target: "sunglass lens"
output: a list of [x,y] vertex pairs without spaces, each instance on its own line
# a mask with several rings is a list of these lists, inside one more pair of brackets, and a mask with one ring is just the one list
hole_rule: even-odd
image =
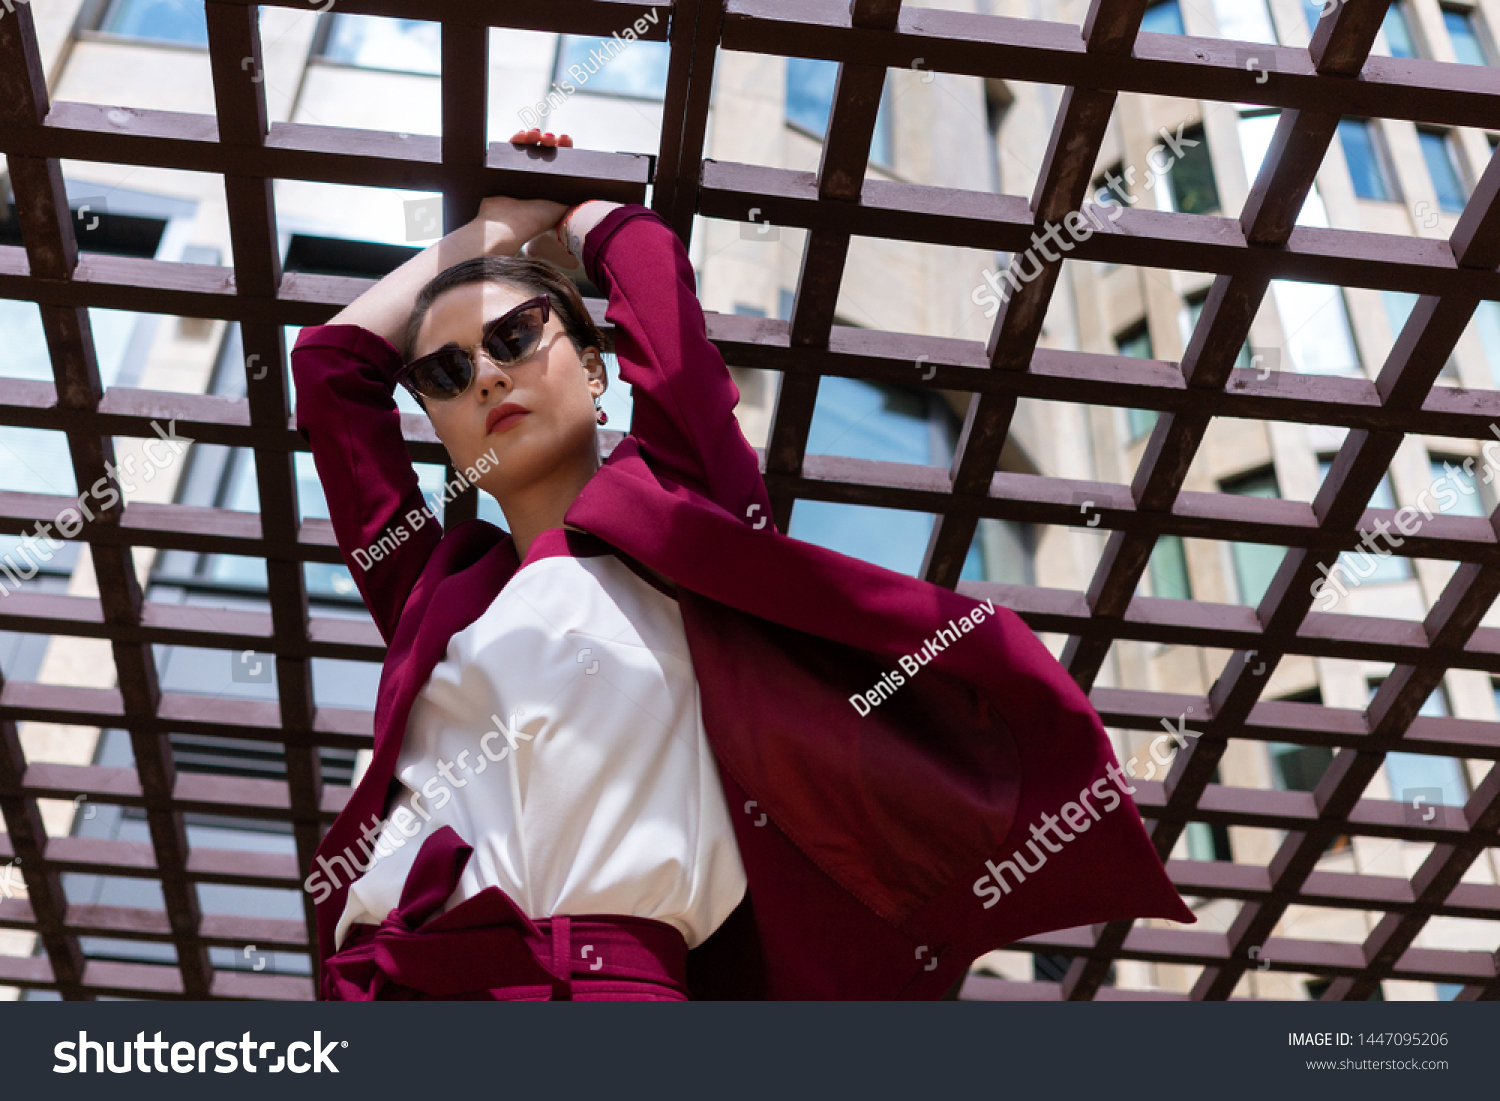
[[492,331],[486,344],[486,351],[496,362],[505,365],[517,363],[531,355],[540,344],[545,324],[537,307],[523,311],[505,320]]
[[472,377],[472,363],[467,353],[455,350],[451,353],[428,358],[410,373],[410,383],[425,397],[442,400],[457,396],[467,389]]

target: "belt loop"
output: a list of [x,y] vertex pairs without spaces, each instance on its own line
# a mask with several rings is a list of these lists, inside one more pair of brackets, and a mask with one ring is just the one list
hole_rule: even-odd
[[551,918],[552,970],[559,981],[555,986],[555,1000],[572,1000],[572,969],[570,917],[566,915],[555,915]]

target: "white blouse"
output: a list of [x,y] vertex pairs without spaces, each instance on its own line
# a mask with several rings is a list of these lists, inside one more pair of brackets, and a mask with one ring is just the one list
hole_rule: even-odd
[[596,913],[641,916],[672,924],[694,948],[718,928],[745,896],[746,879],[701,713],[699,692],[677,603],[610,553],[580,558],[563,551],[559,532],[540,535],[554,554],[527,560],[475,622],[455,634],[411,710],[395,773],[404,787],[379,833],[373,866],[351,885],[335,937],[340,945],[354,922],[380,923],[396,905],[415,854],[428,834],[446,824],[475,849],[446,910],[493,884],[509,894],[528,917]]

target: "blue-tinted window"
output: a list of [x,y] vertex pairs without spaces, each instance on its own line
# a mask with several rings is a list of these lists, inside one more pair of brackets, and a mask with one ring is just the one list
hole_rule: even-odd
[[[1285,548],[1268,544],[1232,542],[1230,546],[1233,559],[1241,604],[1256,606],[1264,596],[1285,554]],[[1280,497],[1279,484],[1273,471],[1265,470],[1221,484],[1225,493],[1272,498]]]
[[1178,0],[1165,0],[1165,2],[1154,3],[1147,8],[1142,21],[1141,30],[1148,33],[1184,34],[1185,30]]
[[[1468,799],[1468,788],[1460,761],[1454,758],[1424,754],[1393,752],[1386,755],[1384,766],[1394,800],[1411,804],[1419,793],[1428,805],[1462,806]],[[1419,710],[1419,715],[1429,717],[1444,717],[1450,714],[1444,689],[1440,686],[1432,692]],[[1369,699],[1373,701],[1382,681],[1376,680],[1369,683]],[[1429,797],[1422,789],[1434,789],[1434,796]]]
[[334,16],[322,54],[323,58],[364,67],[437,75],[441,72],[440,24],[431,21],[375,16],[341,14]]
[[1489,61],[1472,12],[1463,10],[1443,9],[1443,18],[1458,62],[1466,64],[1487,65]]
[[1402,2],[1398,0],[1388,7],[1383,24],[1383,30],[1392,56],[1403,58],[1417,58],[1419,55]]
[[1460,175],[1449,136],[1445,131],[1423,129],[1418,131],[1421,148],[1442,211],[1449,213],[1463,213],[1466,201],[1466,191]]
[[636,40],[624,46],[617,39],[576,36],[563,36],[559,45],[556,79],[560,84],[565,79],[581,91],[655,99],[664,98],[670,54],[668,43]]
[[1492,381],[1496,387],[1500,389],[1500,302],[1486,300],[1480,303],[1472,324],[1478,334],[1481,346],[1484,350]]
[[[1419,297],[1412,293],[1390,290],[1381,290],[1382,302],[1393,338],[1398,337],[1407,323]],[[1455,358],[1451,353],[1445,363],[1439,377],[1458,382],[1460,377]],[[1490,303],[1481,303],[1481,308]]]
[[1377,132],[1373,123],[1367,119],[1346,118],[1339,122],[1338,133],[1357,198],[1386,201],[1393,197],[1393,191],[1388,178]]
[[[1117,351],[1122,355],[1139,358],[1154,358],[1153,346],[1148,328],[1142,324],[1116,338]],[[1157,411],[1148,409],[1126,409],[1130,441],[1134,441],[1148,434],[1154,426],[1158,415]]]
[[99,29],[107,32],[137,38],[206,46],[208,41],[204,0],[112,0]]
[[1321,18],[1325,7],[1323,3],[1310,0],[1301,0],[1308,27],[1310,33],[1315,30]]
[[[807,453],[947,468],[951,462],[957,433],[956,417],[937,394],[827,376],[821,380],[808,440]],[[919,573],[935,518],[929,514],[869,506],[799,500],[793,510],[789,535],[914,577]],[[961,576],[966,579],[985,579],[983,558],[977,541],[969,550]]]
[[1472,464],[1466,469],[1462,458],[1434,456],[1430,459],[1433,498],[1438,510],[1447,515],[1485,518],[1489,511],[1485,495],[1474,473],[1476,466]]
[[[839,65],[831,61],[791,57],[787,59],[786,116],[788,120],[820,138],[825,134],[831,112]],[[879,165],[890,165],[892,152],[889,101],[889,81],[878,110],[870,152],[870,162]]]

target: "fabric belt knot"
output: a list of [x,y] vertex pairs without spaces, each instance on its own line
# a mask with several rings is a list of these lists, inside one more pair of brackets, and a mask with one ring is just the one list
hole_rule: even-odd
[[379,925],[355,924],[340,950],[325,960],[321,995],[329,1000],[492,999],[511,1000],[565,1000],[607,998],[686,999],[686,942],[675,927],[652,919],[615,915],[560,915],[533,921],[499,887],[489,886],[444,914],[442,908],[458,886],[473,849],[446,825],[425,839],[406,878],[398,906]]

